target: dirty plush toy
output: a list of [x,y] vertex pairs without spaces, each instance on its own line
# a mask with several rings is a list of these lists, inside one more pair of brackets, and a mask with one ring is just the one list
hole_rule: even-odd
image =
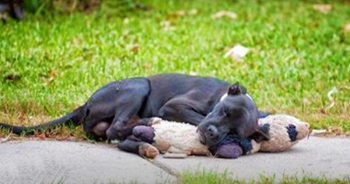
[[223,139],[220,144],[210,148],[200,143],[199,137],[197,131],[197,127],[190,124],[166,121],[159,118],[154,118],[150,119],[149,126],[138,126],[134,127],[132,133],[134,137],[145,142],[145,144],[139,146],[144,148],[146,144],[149,150],[153,150],[152,155],[140,148],[139,155],[152,158],[159,154],[158,150],[162,153],[183,153],[187,155],[212,155],[223,158],[236,158],[245,154],[251,154],[259,151],[264,152],[279,152],[288,150],[300,140],[306,137],[309,133],[309,125],[289,115],[278,114],[276,115],[270,115],[263,119],[259,119],[259,123],[261,130],[270,136],[270,140],[266,141],[245,139],[240,138],[230,135]]
[[269,141],[262,141],[256,145],[252,139],[253,145],[253,150],[250,152],[253,153],[258,151],[263,152],[280,152],[285,151],[289,149],[294,145],[309,135],[309,124],[298,119],[292,116],[283,114],[278,114],[274,115],[271,115],[261,119],[259,119],[259,124],[261,128],[268,132],[270,139]]

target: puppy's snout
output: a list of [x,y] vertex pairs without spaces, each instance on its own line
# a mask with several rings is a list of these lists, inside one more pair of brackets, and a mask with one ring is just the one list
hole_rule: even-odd
[[218,137],[219,134],[218,130],[215,126],[211,125],[209,126],[208,126],[206,130],[206,134],[210,139],[214,139],[214,138]]

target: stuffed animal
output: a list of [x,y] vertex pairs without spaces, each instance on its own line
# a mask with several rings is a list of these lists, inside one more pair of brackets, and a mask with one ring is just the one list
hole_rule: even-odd
[[[270,115],[266,117],[259,120],[259,124],[262,129],[268,129],[268,133],[270,137],[270,141],[262,141],[258,144],[253,143],[253,149],[252,153],[259,151],[262,152],[280,152],[285,151],[289,149],[294,145],[309,135],[309,124],[298,119],[292,116],[284,114],[278,114],[274,115]],[[262,130],[265,131],[267,130]]]
[[187,155],[212,155],[223,158],[236,158],[244,154],[251,154],[259,151],[266,152],[279,152],[288,150],[300,140],[306,137],[309,133],[309,125],[292,116],[282,114],[270,115],[262,119],[259,119],[259,124],[261,129],[270,136],[270,140],[261,142],[251,139],[244,139],[229,135],[220,143],[214,148],[210,148],[200,143],[199,137],[196,126],[184,123],[174,122],[163,120],[159,118],[151,118],[149,124],[151,126],[137,126],[133,128],[133,135],[138,138],[146,142],[152,142],[152,145],[156,147],[161,153],[183,153]]
[[163,120],[159,118],[153,118],[149,122],[150,126],[136,126],[133,130],[133,135],[138,138],[148,143],[153,142],[152,146],[154,146],[162,153],[180,153],[188,155],[204,155],[208,156],[214,154],[219,157],[237,158],[244,153],[243,149],[241,147],[238,142],[230,141],[226,140],[224,144],[221,143],[217,148],[211,150],[206,146],[200,143],[199,136],[197,132],[197,127],[186,123],[182,123]]

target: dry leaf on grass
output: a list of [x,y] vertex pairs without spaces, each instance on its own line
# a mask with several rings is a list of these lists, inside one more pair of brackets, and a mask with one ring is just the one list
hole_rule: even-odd
[[172,16],[177,17],[181,17],[186,15],[186,12],[183,10],[179,10],[177,11],[176,11],[170,14]]
[[132,44],[127,46],[128,50],[129,50],[135,54],[139,53],[140,49],[140,45],[138,44]]
[[304,106],[309,105],[311,104],[310,100],[307,98],[303,98],[303,104]]
[[226,53],[224,57],[226,58],[230,58],[229,57],[233,59],[233,60],[238,62],[243,61],[244,57],[247,55],[250,50],[250,49],[238,44],[238,45],[235,46]]
[[198,14],[198,10],[196,9],[192,9],[188,12],[188,16],[189,15],[193,16]]
[[233,12],[223,10],[221,11],[220,11],[212,15],[212,17],[214,20],[219,19],[225,17],[229,18],[234,21],[235,20],[237,19],[237,14]]
[[162,21],[161,23],[161,27],[162,26],[164,31],[171,31],[175,29],[175,28],[171,22],[169,21]]
[[317,11],[325,14],[329,13],[332,9],[332,5],[328,4],[314,4],[313,7],[313,9]]
[[193,16],[197,14],[198,14],[198,10],[196,9],[192,9],[188,11],[182,10],[180,10],[170,13],[170,16],[175,18],[187,16]]
[[168,15],[167,19],[161,22],[160,24],[164,31],[171,31],[175,30],[175,25],[178,19],[182,17],[190,16],[194,16],[199,13],[197,9],[192,9],[187,11],[185,10],[178,10],[173,12],[169,14]]
[[337,88],[335,87],[333,87],[332,90],[330,90],[327,94],[327,96],[330,102],[324,109],[323,112],[325,113],[335,105],[335,101],[333,97],[334,94],[339,92]]
[[328,101],[329,99],[329,104],[325,107],[322,109],[321,110],[322,113],[326,114],[328,110],[330,110],[336,103],[335,98],[334,100],[334,96],[337,92],[338,93],[342,91],[350,90],[350,86],[340,86],[339,88],[335,87],[334,87],[327,93]]
[[49,70],[44,79],[44,80],[46,84],[47,85],[51,84],[55,79],[58,75],[56,71],[54,70]]
[[343,32],[345,33],[349,33],[350,31],[350,23],[347,23],[343,28]]
[[143,67],[145,70],[149,70],[152,69],[152,65],[148,63],[145,63],[143,66]]
[[129,24],[130,20],[128,18],[124,18],[123,20],[123,24]]

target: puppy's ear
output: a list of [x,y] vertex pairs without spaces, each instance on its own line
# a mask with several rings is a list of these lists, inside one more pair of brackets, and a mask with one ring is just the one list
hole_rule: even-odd
[[241,89],[240,91],[239,85],[235,85],[235,84],[231,86],[230,86],[228,90],[228,95],[233,95],[231,96],[236,95],[242,94],[241,93]]
[[246,88],[239,84],[239,82],[236,82],[236,83],[230,86],[228,90],[228,95],[235,95],[246,94],[247,91]]

